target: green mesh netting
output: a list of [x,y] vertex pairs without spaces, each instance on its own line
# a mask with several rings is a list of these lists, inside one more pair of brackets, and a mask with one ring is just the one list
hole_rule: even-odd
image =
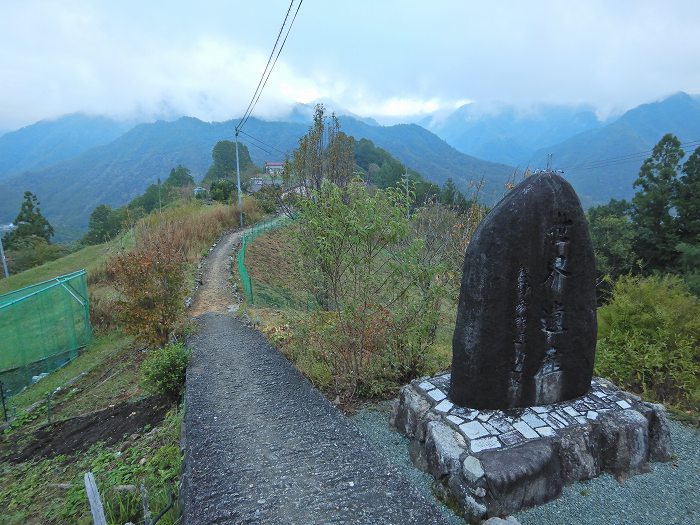
[[279,217],[265,221],[256,225],[243,235],[241,246],[238,252],[238,268],[240,278],[247,301],[251,304],[254,304],[254,298],[252,282],[244,262],[246,248],[260,235],[270,231],[275,228],[282,226],[288,223],[289,219],[285,217]]
[[4,294],[0,296],[0,379],[3,383],[6,393],[12,395],[31,382],[33,377],[56,369],[75,357],[80,349],[89,343],[92,332],[90,322],[86,272],[82,270]]
[[317,310],[319,305],[316,298],[310,293],[304,291],[293,285],[288,287],[268,282],[254,282],[249,273],[245,264],[246,253],[252,242],[260,235],[290,223],[290,219],[284,217],[267,221],[256,226],[243,236],[241,246],[238,252],[238,267],[241,284],[248,304],[260,307],[312,311]]

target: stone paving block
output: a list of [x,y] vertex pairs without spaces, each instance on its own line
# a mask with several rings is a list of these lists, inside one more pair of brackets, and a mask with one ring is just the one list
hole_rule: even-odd
[[450,411],[449,410],[454,406],[449,400],[445,399],[436,405],[435,409],[436,411],[445,413]]
[[432,383],[428,382],[423,382],[418,385],[422,390],[423,390],[427,392],[434,389],[435,387]]
[[489,435],[489,433],[480,422],[476,421],[472,421],[463,424],[459,426],[460,431],[469,439],[476,439],[485,436]]
[[446,398],[446,394],[439,389],[435,389],[428,392],[428,396],[434,400],[435,401],[441,401]]
[[524,421],[521,421],[514,423],[513,427],[523,435],[524,437],[529,439],[534,438],[538,438],[539,434]]
[[501,444],[497,438],[492,436],[475,439],[470,441],[470,448],[473,453],[477,453],[485,450],[501,448]]
[[539,427],[534,430],[541,436],[544,437],[551,437],[556,435],[556,433],[554,429],[550,427],[546,426],[542,427]]
[[500,435],[499,438],[503,445],[507,447],[516,445],[522,443],[526,441],[526,437],[516,430],[514,430],[508,433]]
[[544,421],[532,413],[527,412],[522,415],[522,420],[531,427],[535,428],[536,427],[545,425]]

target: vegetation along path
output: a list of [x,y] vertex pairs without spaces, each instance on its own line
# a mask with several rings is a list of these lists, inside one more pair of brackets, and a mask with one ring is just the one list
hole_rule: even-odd
[[184,507],[183,523],[189,525],[234,523],[289,524],[447,524],[442,511],[424,497],[385,459],[353,424],[330,403],[259,333],[235,319],[227,310],[234,300],[227,274],[219,274],[219,269],[228,267],[230,250],[240,233],[224,237],[211,254],[205,266],[204,284],[194,305],[200,330],[189,340],[194,352],[187,374],[185,429],[185,462],[182,491]]

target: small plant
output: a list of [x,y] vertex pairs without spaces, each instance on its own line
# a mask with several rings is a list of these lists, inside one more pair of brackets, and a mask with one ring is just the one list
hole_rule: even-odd
[[150,351],[141,366],[144,381],[148,390],[174,398],[178,397],[184,385],[187,365],[192,352],[180,342],[167,344],[163,347]]

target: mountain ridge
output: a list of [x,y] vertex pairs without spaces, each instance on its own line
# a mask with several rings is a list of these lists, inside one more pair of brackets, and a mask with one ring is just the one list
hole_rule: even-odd
[[[211,163],[211,150],[217,141],[233,139],[236,120],[208,123],[192,117],[182,117],[171,122],[161,121],[137,125],[111,142],[89,149],[70,159],[63,160],[45,168],[12,175],[0,181],[0,222],[11,220],[16,215],[23,192],[28,189],[39,197],[44,215],[54,224],[58,238],[67,239],[77,238],[86,226],[90,213],[99,204],[120,206],[140,194],[158,178],[165,179],[172,168],[180,164],[189,168],[196,180],[200,181]],[[484,177],[490,195],[498,196],[512,172],[511,167],[479,160],[460,153],[433,134],[417,125],[393,126],[374,126],[344,115],[341,119],[342,130],[358,139],[367,138],[431,181],[441,184],[450,176],[464,189],[468,180]],[[293,150],[298,144],[299,138],[308,131],[309,124],[266,121],[250,118],[244,131],[260,140],[260,145],[241,133],[240,140],[248,145],[253,160],[260,166],[266,160],[283,160],[283,152]]]
[[[549,153],[553,155],[554,167],[564,169],[567,178],[575,188],[584,206],[602,204],[612,199],[630,199],[634,193],[633,185],[643,161],[649,156],[652,148],[667,133],[673,133],[683,142],[700,140],[700,98],[680,92],[660,101],[644,104],[630,110],[607,125],[575,135],[560,143],[540,149],[532,155],[531,162],[533,166],[541,164]],[[604,196],[600,190],[601,186],[607,188]]]
[[54,119],[47,119],[0,135],[0,180],[20,172],[42,169],[58,162],[72,158],[94,147],[108,143],[115,139],[133,127],[133,123],[126,121],[120,121],[101,116],[96,116],[79,113],[74,113]]

